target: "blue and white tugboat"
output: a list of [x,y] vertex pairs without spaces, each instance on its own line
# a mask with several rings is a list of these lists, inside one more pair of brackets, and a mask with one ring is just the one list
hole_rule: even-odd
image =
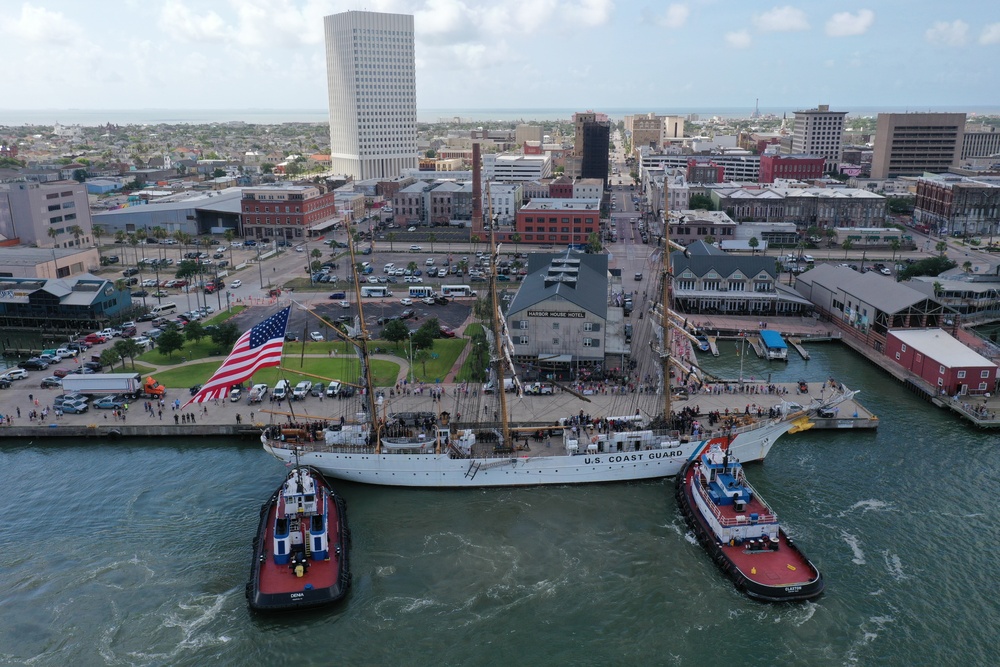
[[687,464],[677,478],[675,495],[681,512],[701,543],[720,567],[734,582],[737,588],[752,598],[774,602],[808,600],[819,596],[824,591],[824,581],[818,570],[783,531],[776,515],[745,479],[742,465],[718,444]]
[[346,503],[331,488],[320,472],[308,466],[296,466],[261,509],[260,522],[254,544],[251,576],[245,591],[252,610],[267,611],[299,609],[330,604],[341,600],[347,593],[350,582],[348,551],[350,535],[346,519]]

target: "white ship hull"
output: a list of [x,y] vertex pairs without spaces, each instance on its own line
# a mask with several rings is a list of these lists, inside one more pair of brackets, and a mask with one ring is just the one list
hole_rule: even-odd
[[[678,474],[686,462],[699,456],[714,442],[725,446],[726,438],[715,438],[676,443],[673,447],[637,451],[567,454],[555,449],[484,458],[453,458],[447,454],[357,453],[337,450],[333,447],[298,445],[297,459],[293,446],[277,441],[264,441],[264,449],[281,460],[315,467],[327,477],[361,483],[394,486],[444,488],[523,486],[618,482],[669,477]],[[775,420],[734,435],[727,449],[741,462],[762,461],[778,438],[792,428],[792,421]]]

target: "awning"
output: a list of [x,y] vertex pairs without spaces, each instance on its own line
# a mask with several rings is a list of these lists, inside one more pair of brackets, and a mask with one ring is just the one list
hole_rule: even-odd
[[573,355],[563,354],[564,355],[546,356],[538,356],[538,363],[563,363],[568,364],[573,362]]
[[324,231],[334,226],[340,222],[340,219],[334,218],[322,221],[313,225],[308,228],[310,232],[317,232]]

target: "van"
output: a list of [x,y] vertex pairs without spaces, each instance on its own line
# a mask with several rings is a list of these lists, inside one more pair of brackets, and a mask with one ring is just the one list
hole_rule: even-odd
[[281,400],[287,398],[290,387],[290,383],[286,380],[278,380],[271,393],[274,400]]
[[156,316],[161,316],[167,314],[172,313],[176,311],[177,307],[176,303],[172,302],[168,302],[166,303],[158,304],[151,309],[151,313]]

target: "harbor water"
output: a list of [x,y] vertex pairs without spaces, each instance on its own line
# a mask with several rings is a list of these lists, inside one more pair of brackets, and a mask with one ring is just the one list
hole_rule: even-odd
[[[226,440],[83,443],[4,440],[0,446],[0,481],[9,498],[0,531],[0,664],[63,665],[505,665],[512,664],[637,665],[996,665],[1000,612],[992,582],[1000,531],[995,503],[1000,467],[995,432],[979,431],[920,399],[837,343],[811,345],[812,360],[791,359],[787,364],[743,357],[744,378],[819,382],[831,377],[861,391],[859,400],[881,419],[878,431],[808,431],[781,438],[764,463],[747,465],[747,477],[784,520],[788,531],[826,576],[827,592],[814,603],[767,606],[738,594],[687,531],[672,498],[672,480],[592,486],[441,491],[338,485],[348,504],[353,585],[345,604],[326,610],[264,618],[247,612],[244,591],[259,508],[287,470],[252,443]],[[722,341],[720,358],[702,357],[706,368],[724,377],[739,377],[741,360],[733,343]]]

